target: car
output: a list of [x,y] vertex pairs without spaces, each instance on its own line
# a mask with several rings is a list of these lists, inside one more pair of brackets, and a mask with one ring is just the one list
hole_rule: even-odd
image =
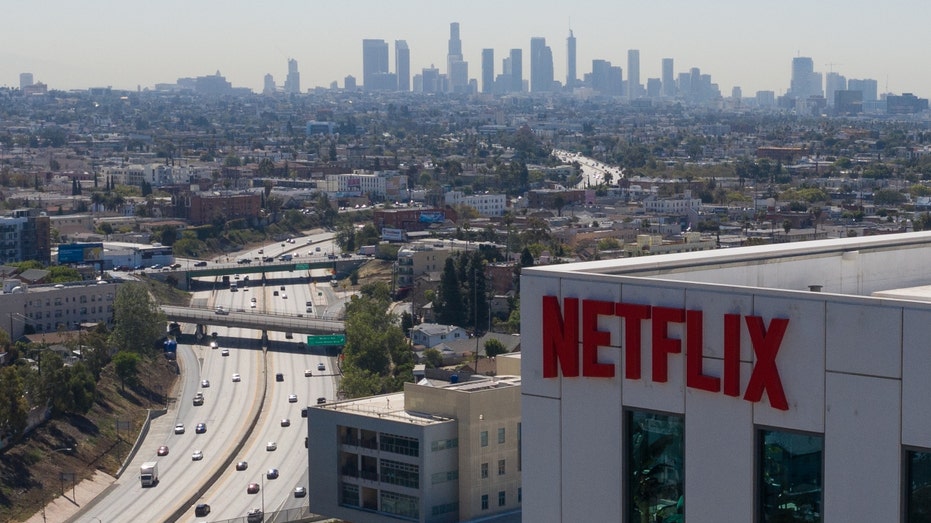
[[247,517],[247,523],[260,523],[264,520],[264,515],[262,510],[258,508],[253,508],[248,512]]
[[286,292],[281,292],[281,298],[283,299],[287,299],[287,295]]
[[167,456],[169,453],[169,447],[164,445],[163,445],[158,448],[157,453],[158,456]]
[[201,387],[204,388],[208,388],[210,387],[210,383],[209,380],[205,379],[204,378],[201,382]]
[[280,286],[280,290],[283,291],[287,290],[286,289],[286,287],[284,286]]
[[276,479],[279,477],[279,473],[278,469],[274,468],[272,468],[267,471],[266,475],[267,479]]
[[250,308],[254,309],[258,305],[254,301],[250,303]]
[[265,257],[263,260],[263,262],[268,263],[274,262],[274,257],[268,256],[270,257]]
[[218,315],[228,315],[230,311],[228,311],[221,306],[217,306],[214,312]]
[[198,434],[202,434],[206,432],[206,424],[204,423],[198,423],[195,429],[195,433]]
[[312,313],[313,311],[312,307],[311,306],[307,306],[305,310],[305,313]]
[[210,340],[210,345],[211,349],[215,349],[219,348],[218,342],[214,340],[212,340],[211,342]]
[[202,392],[197,392],[193,398],[192,402],[194,406],[199,406],[204,404],[204,396]]
[[201,503],[196,505],[195,510],[195,516],[205,516],[209,514],[211,510],[210,505],[205,503]]
[[247,461],[241,461],[237,462],[236,467],[235,467],[237,471],[242,471],[247,469],[248,465]]
[[181,263],[176,263],[178,262],[171,264],[170,268],[171,267],[173,269],[178,269],[182,267]]
[[221,352],[221,356],[229,356],[229,350],[224,348]]
[[277,449],[277,445],[275,441],[271,441],[267,443],[266,448],[267,451],[274,451]]
[[254,494],[258,493],[260,488],[258,483],[249,483],[247,487],[247,493],[250,494]]
[[322,363],[318,363],[317,368],[318,371],[325,371],[325,365]]
[[301,417],[305,418],[308,417],[308,409],[307,407],[303,407],[301,410]]
[[196,267],[203,267],[207,266],[207,262],[205,261],[197,261],[199,262],[195,262],[194,265]]
[[235,372],[232,376],[232,382],[239,382],[241,381],[241,377],[240,374],[236,373]]
[[295,403],[299,400],[298,399],[296,394],[290,394],[288,397],[288,402],[291,403]]
[[256,297],[253,296],[250,300],[253,304],[254,303],[257,301]]
[[326,398],[324,397],[318,397],[316,401],[318,405],[327,403],[326,402]]
[[312,371],[309,369],[305,369],[304,374],[305,377],[309,377],[312,376]]
[[289,427],[291,423],[289,418],[283,418],[280,423],[281,427]]
[[154,270],[158,270],[162,268],[163,267],[159,264],[155,264],[151,266],[150,269]]
[[322,249],[318,246],[316,247],[315,248],[315,252],[320,252],[321,250]]
[[198,461],[203,459],[203,452],[200,450],[194,450],[192,454],[192,461]]
[[273,292],[273,296],[279,296],[279,292],[280,291],[276,290]]
[[185,432],[185,428],[183,423],[177,423],[174,428],[174,433],[177,434],[184,434]]
[[277,382],[282,382],[284,381],[284,377],[283,373],[279,372],[277,374],[276,372],[276,377],[275,377]]
[[302,498],[306,496],[306,488],[302,486],[299,486],[294,489],[294,497],[297,498]]

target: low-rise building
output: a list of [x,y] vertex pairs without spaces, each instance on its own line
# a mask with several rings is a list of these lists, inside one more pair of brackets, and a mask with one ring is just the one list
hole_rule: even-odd
[[311,512],[360,523],[382,522],[389,518],[420,522],[490,521],[509,517],[518,522],[522,500],[521,483],[520,377],[483,378],[440,386],[427,380],[405,384],[404,392],[328,404],[308,409],[309,458],[309,504]]

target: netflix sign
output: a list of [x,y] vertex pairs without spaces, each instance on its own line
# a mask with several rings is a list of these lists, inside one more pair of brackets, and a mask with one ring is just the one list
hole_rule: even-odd
[[[661,383],[668,382],[668,361],[671,356],[685,352],[686,387],[742,398],[750,402],[761,402],[765,392],[771,407],[784,411],[789,409],[776,361],[780,346],[789,323],[787,318],[771,318],[768,323],[761,317],[723,314],[723,375],[719,377],[705,374],[703,367],[703,311],[695,310],[564,297],[561,308],[557,296],[543,296],[543,378],[567,377],[615,378],[617,372],[614,364],[599,361],[599,349],[623,346],[624,379],[642,380],[641,363],[645,348],[652,362],[651,381]],[[741,334],[744,329],[748,333],[755,359],[745,391],[740,391],[740,362]],[[612,340],[610,332],[598,330],[599,317],[612,317],[623,323],[623,343]],[[674,324],[684,324],[685,341],[670,336],[669,327]],[[643,347],[642,334],[645,328],[651,333],[651,346]]]

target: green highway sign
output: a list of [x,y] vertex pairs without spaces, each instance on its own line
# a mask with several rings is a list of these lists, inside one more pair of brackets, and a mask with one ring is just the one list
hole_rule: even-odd
[[310,268],[308,263],[299,263],[295,265],[295,269],[298,270],[309,270],[309,268]]
[[307,346],[326,346],[345,345],[345,334],[336,334],[334,335],[309,335],[307,338]]

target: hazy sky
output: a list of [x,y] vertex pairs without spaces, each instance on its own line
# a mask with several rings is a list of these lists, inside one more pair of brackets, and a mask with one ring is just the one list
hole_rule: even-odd
[[758,90],[787,91],[793,56],[812,56],[817,72],[837,71],[849,78],[876,78],[880,92],[911,92],[924,97],[931,96],[931,71],[926,58],[931,40],[926,25],[931,5],[925,0],[889,0],[883,3],[860,0],[784,0],[777,2],[722,0],[574,0],[330,0],[5,0],[0,13],[0,86],[18,86],[20,72],[29,72],[55,90],[107,86],[122,89],[147,88],[182,77],[209,75],[219,70],[233,85],[261,91],[265,73],[272,73],[278,86],[284,84],[288,57],[298,60],[302,90],[343,80],[350,73],[362,84],[361,40],[370,37],[390,42],[390,68],[394,71],[394,40],[405,39],[410,46],[412,75],[433,63],[445,74],[449,22],[460,22],[462,46],[471,77],[480,78],[480,49],[494,47],[496,75],[509,48],[524,48],[524,77],[529,79],[529,43],[532,36],[544,36],[553,51],[555,79],[565,82],[567,36],[571,25],[577,39],[579,77],[591,70],[591,59],[605,59],[623,68],[627,79],[627,49],[640,49],[641,81],[660,76],[661,58],[674,57],[676,74],[695,66],[711,76],[726,97],[737,84],[748,97]]

